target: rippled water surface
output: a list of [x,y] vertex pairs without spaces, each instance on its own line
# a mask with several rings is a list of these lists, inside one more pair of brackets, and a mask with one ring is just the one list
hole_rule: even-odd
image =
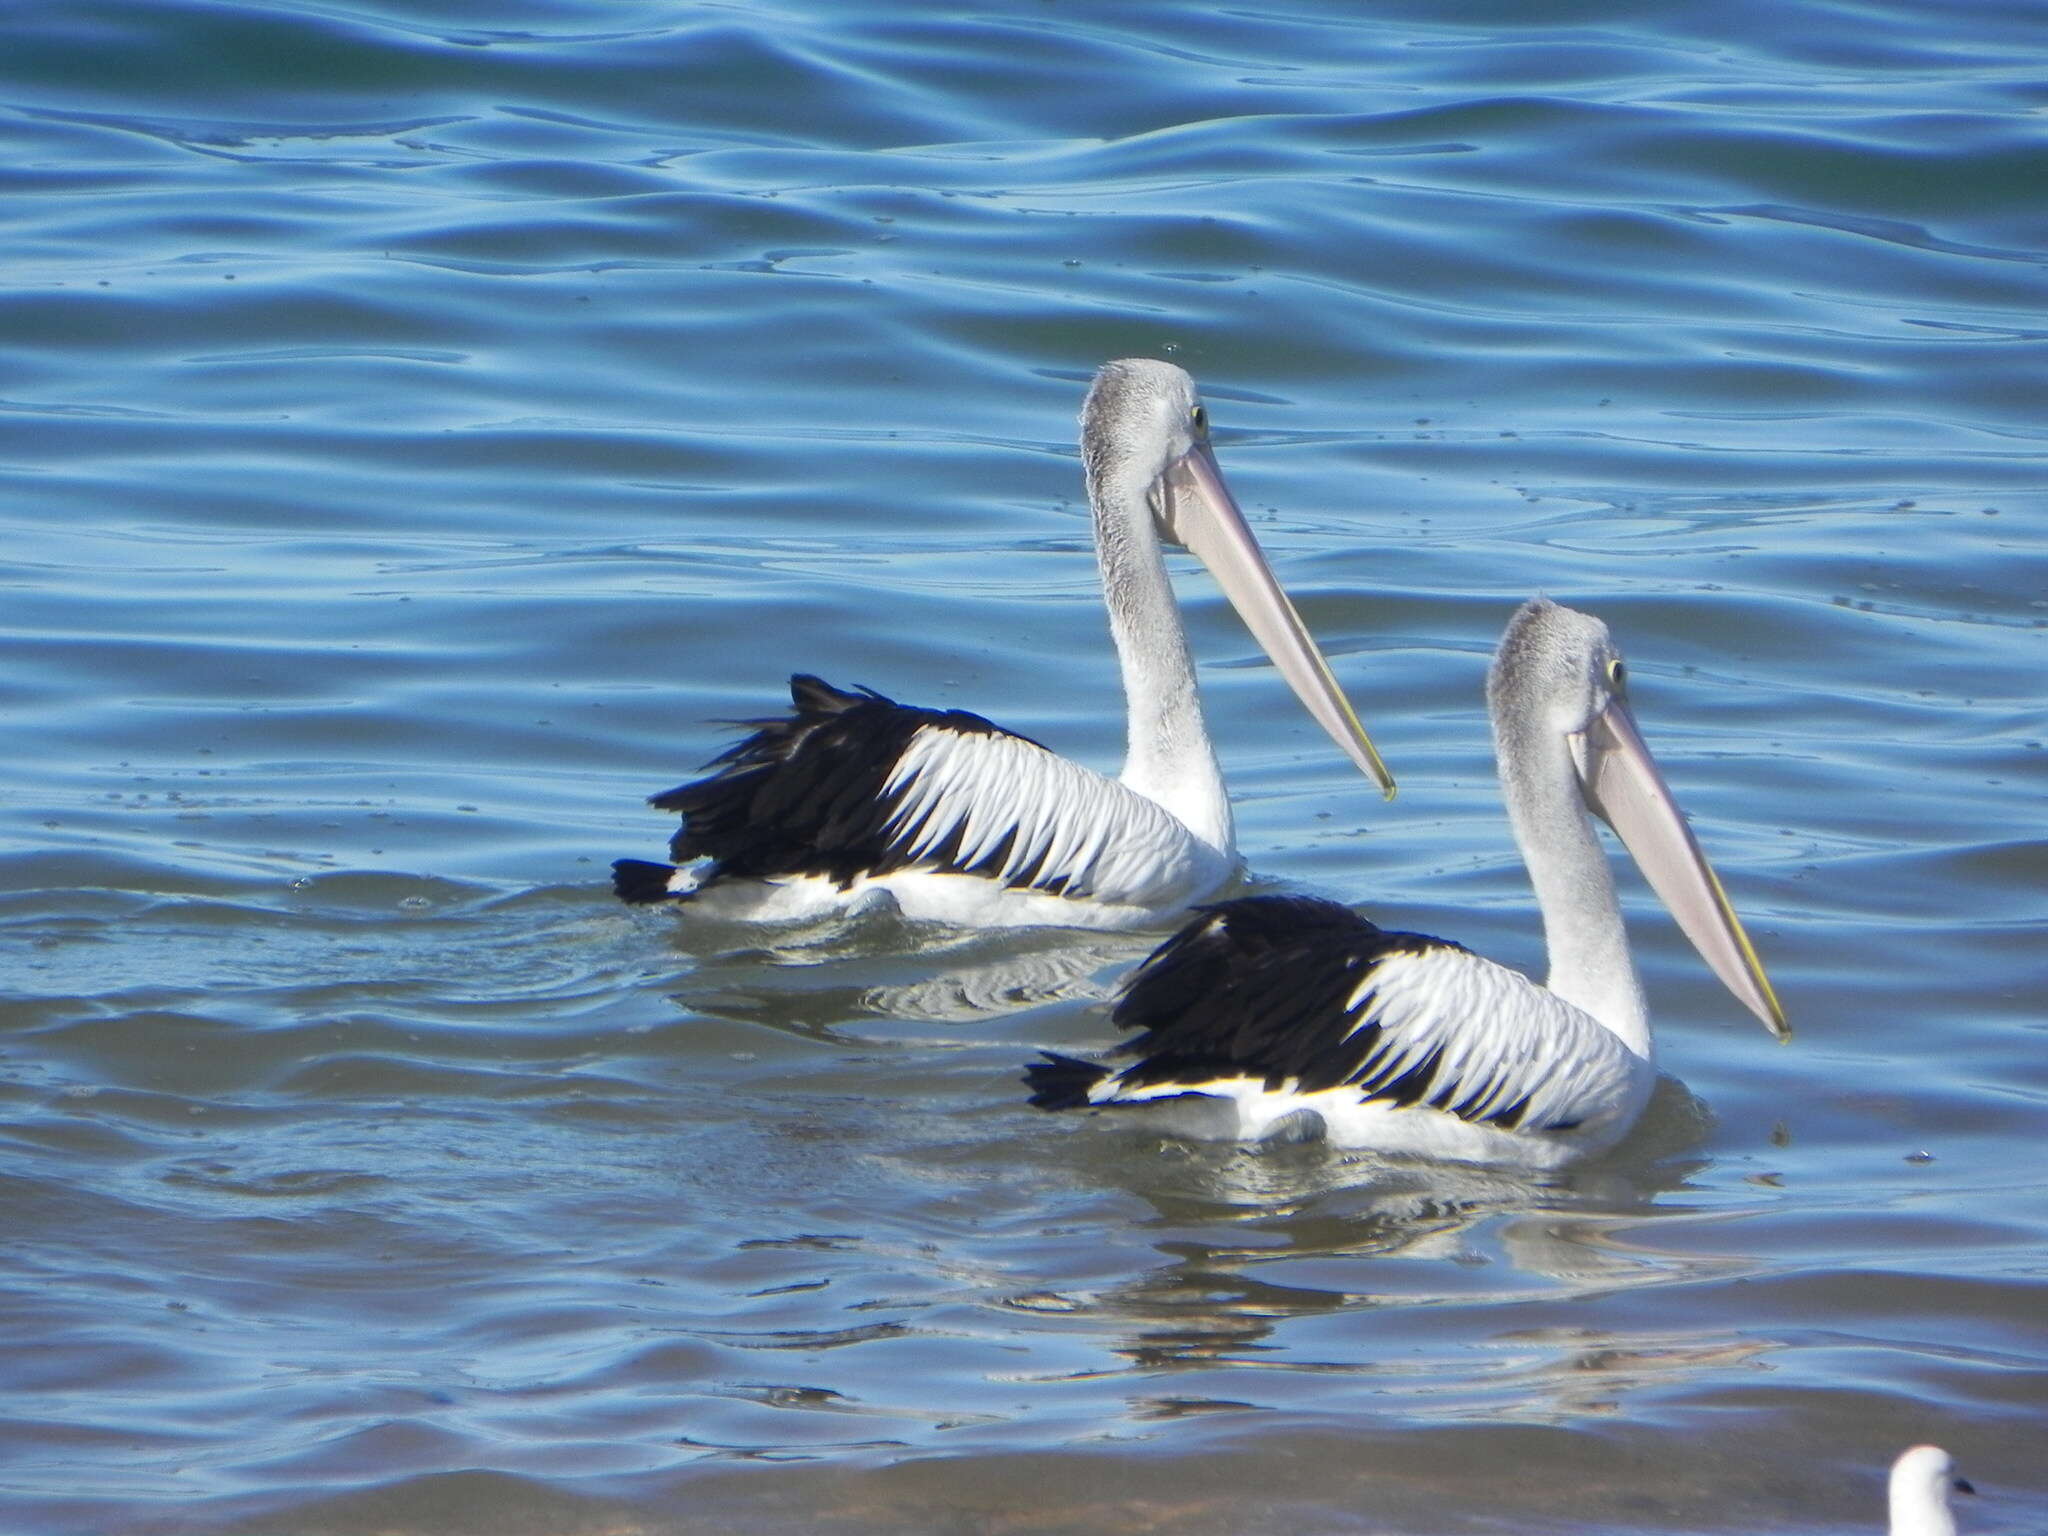
[[[2048,1526],[2048,1050],[2042,934],[2048,475],[2048,21],[2034,3],[1394,4],[502,4],[26,0],[0,53],[0,635],[0,1270],[7,1284],[0,1526],[26,1532],[1699,1532],[1874,1528],[1885,1461],[1915,1439],[1946,1443],[1978,1485],[1969,1533]],[[1172,356],[1204,382],[1226,471],[1405,787],[1385,806],[1301,716],[1205,577],[1182,582],[1244,847],[1257,875],[1540,967],[1534,911],[1497,805],[1479,688],[1512,604],[1539,588],[1607,617],[1631,657],[1639,715],[1769,961],[1799,1034],[1780,1050],[1722,994],[1637,883],[1627,886],[1670,1077],[1618,1154],[1564,1182],[1200,1146],[1024,1107],[1016,1071],[1037,1048],[1102,1045],[1102,996],[1152,938],[721,929],[618,906],[606,862],[657,853],[670,823],[640,802],[693,769],[800,669],[991,715],[1103,768],[1120,756],[1121,709],[1080,500],[1073,413],[1098,361]]]

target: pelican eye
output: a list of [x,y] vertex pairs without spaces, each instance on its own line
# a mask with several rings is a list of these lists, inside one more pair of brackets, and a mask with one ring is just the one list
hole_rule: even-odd
[[1208,435],[1209,427],[1209,418],[1205,405],[1198,404],[1193,407],[1190,418],[1193,431],[1198,438],[1204,438]]
[[1606,668],[1606,676],[1612,690],[1618,693],[1626,691],[1627,681],[1627,669],[1623,661],[1618,657],[1610,660]]

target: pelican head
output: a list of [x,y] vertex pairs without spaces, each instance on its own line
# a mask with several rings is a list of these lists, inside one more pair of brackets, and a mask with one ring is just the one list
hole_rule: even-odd
[[1627,670],[1604,622],[1539,597],[1525,604],[1508,624],[1489,674],[1488,694],[1505,781],[1541,781],[1552,772],[1567,774],[1576,797],[1618,835],[1680,928],[1724,985],[1781,1040],[1790,1037],[1786,1017],[1739,919],[1637,730],[1627,698]]
[[[1124,359],[1106,363],[1098,371],[1082,409],[1082,453],[1091,500],[1098,510],[1145,507],[1157,538],[1188,548],[1209,570],[1246,625],[1310,713],[1350,759],[1392,799],[1395,783],[1299,616],[1272,573],[1221,474],[1209,442],[1208,413],[1188,372],[1172,364],[1152,359]],[[1113,527],[1100,536],[1119,536]]]
[[1975,1488],[1958,1474],[1951,1454],[1934,1445],[1919,1445],[1904,1451],[1895,1461],[1889,1479],[1890,1536],[1954,1536],[1956,1527],[1950,1505],[1951,1493],[1975,1494]]

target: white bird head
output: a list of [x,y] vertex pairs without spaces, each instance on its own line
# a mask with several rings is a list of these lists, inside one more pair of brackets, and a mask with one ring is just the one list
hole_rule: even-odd
[[1784,1012],[1738,917],[1637,730],[1627,698],[1627,670],[1604,622],[1540,597],[1525,604],[1508,624],[1489,673],[1488,698],[1503,766],[1519,753],[1551,751],[1561,737],[1572,777],[1583,804],[1616,832],[1686,936],[1724,985],[1781,1040],[1790,1035]]
[[1114,524],[1102,528],[1103,513],[1146,507],[1157,537],[1189,549],[1214,576],[1243,621],[1313,717],[1360,769],[1375,779],[1388,799],[1395,793],[1395,783],[1295,609],[1273,575],[1224,480],[1209,443],[1208,413],[1190,376],[1176,365],[1152,359],[1121,359],[1100,367],[1082,407],[1082,452],[1090,498],[1097,511],[1101,538],[1123,536]]
[[1906,1450],[1895,1461],[1889,1479],[1889,1510],[1890,1536],[1955,1536],[1956,1526],[1950,1502],[1952,1493],[1975,1494],[1975,1488],[1958,1474],[1951,1454],[1934,1445],[1919,1445]]

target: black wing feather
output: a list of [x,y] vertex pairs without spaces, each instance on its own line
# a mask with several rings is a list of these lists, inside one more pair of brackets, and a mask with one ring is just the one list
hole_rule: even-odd
[[667,885],[675,870],[673,865],[631,859],[619,859],[612,864],[615,895],[629,904],[649,904],[671,899],[674,895]]
[[844,888],[857,878],[917,865],[947,865],[946,849],[934,849],[912,859],[886,830],[897,800],[885,791],[892,772],[913,737],[928,726],[964,735],[1017,736],[970,712],[906,707],[871,689],[842,690],[808,674],[791,676],[792,711],[785,717],[738,722],[755,730],[705,764],[710,774],[650,798],[653,807],[681,814],[682,825],[671,840],[670,853],[678,864],[709,857],[714,863],[702,884],[722,878],[764,879],[805,875],[828,877]]
[[[1254,1077],[1273,1090],[1291,1081],[1301,1093],[1354,1085],[1365,1096],[1405,1107],[1426,1103],[1464,1119],[1516,1128],[1528,1110],[1527,1095],[1487,1112],[1494,1084],[1438,1083],[1444,1060],[1440,1048],[1415,1059],[1390,1047],[1380,1026],[1369,1022],[1375,1000],[1369,986],[1372,971],[1391,956],[1463,947],[1431,936],[1382,929],[1342,905],[1313,898],[1248,897],[1210,906],[1153,954],[1133,976],[1111,1019],[1117,1026],[1138,1032],[1113,1053],[1140,1058],[1119,1079],[1134,1088]],[[1092,1085],[1067,1058],[1054,1057],[1028,1071],[1036,1104],[1046,1108],[1075,1107]]]
[[[1386,931],[1341,905],[1314,898],[1269,896],[1241,898],[1209,907],[1160,948],[1135,972],[1111,1018],[1117,1027],[1138,1032],[1115,1052],[1140,1058],[1122,1077],[1134,1086],[1246,1076],[1264,1079],[1272,1088],[1293,1079],[1303,1091],[1318,1091],[1358,1079],[1372,1065],[1377,1028],[1354,1029],[1358,1012],[1347,1006],[1379,961],[1392,954],[1445,946],[1447,942],[1418,934]],[[1380,1092],[1422,1095],[1428,1076],[1418,1067],[1381,1086]]]
[[1030,1104],[1049,1111],[1087,1107],[1089,1089],[1109,1074],[1109,1069],[1097,1064],[1050,1052],[1043,1052],[1043,1060],[1027,1065],[1024,1078],[1031,1091]]

